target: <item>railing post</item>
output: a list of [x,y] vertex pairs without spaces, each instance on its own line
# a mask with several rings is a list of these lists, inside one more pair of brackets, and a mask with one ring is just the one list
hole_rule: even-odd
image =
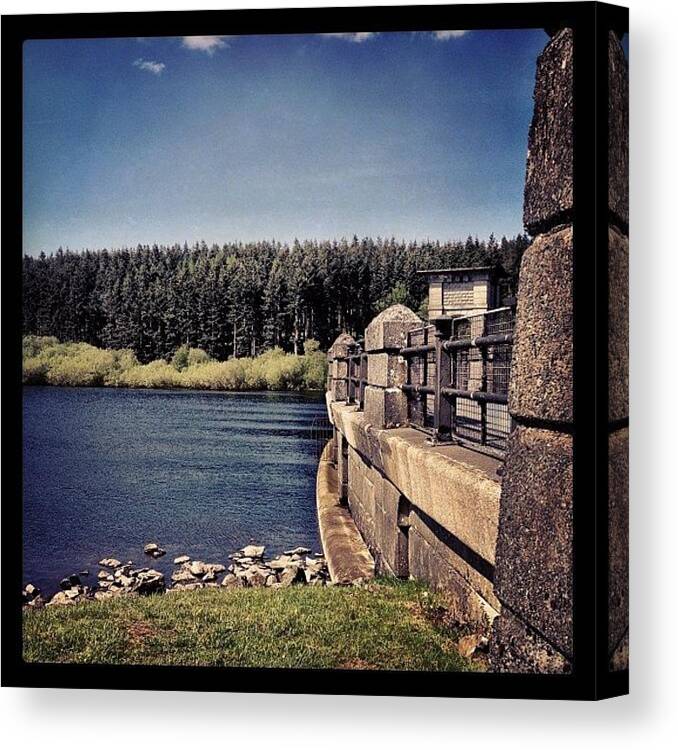
[[451,357],[444,347],[444,342],[450,338],[451,328],[451,320],[434,320],[435,326],[436,378],[435,387],[434,424],[434,434],[436,439],[442,439],[450,436],[452,425],[452,400],[442,395],[442,388],[450,386],[451,380]]
[[[488,384],[487,368],[488,356],[488,346],[480,346],[479,350],[481,357],[481,375],[480,390],[486,393]],[[480,401],[480,441],[481,445],[487,445],[487,401]],[[481,336],[485,336],[487,332],[487,316],[482,316],[482,327]]]

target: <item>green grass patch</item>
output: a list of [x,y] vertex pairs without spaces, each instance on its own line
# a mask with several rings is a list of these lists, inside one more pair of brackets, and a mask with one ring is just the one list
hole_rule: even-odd
[[36,610],[25,610],[23,624],[25,661],[38,662],[209,666],[464,671],[479,668],[457,654],[456,644],[459,633],[445,623],[444,599],[417,583],[377,581],[365,588],[347,587],[291,587],[287,589],[208,589],[142,597],[132,597]]

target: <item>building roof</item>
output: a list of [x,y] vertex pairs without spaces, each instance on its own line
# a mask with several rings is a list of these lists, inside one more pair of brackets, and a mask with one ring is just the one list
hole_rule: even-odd
[[499,266],[473,266],[471,267],[458,267],[439,269],[434,269],[418,270],[417,273],[424,275],[431,275],[455,273],[485,271],[497,273],[501,275],[507,275],[503,268]]

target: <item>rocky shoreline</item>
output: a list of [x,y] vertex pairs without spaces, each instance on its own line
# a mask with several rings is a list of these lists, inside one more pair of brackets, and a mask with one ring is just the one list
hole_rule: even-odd
[[[101,558],[94,585],[83,584],[82,578],[89,577],[89,570],[71,574],[60,581],[60,590],[50,598],[45,598],[37,587],[29,582],[22,591],[22,602],[25,607],[62,606],[83,602],[109,599],[120,596],[134,596],[156,594],[169,594],[173,592],[209,588],[255,588],[259,587],[280,588],[295,585],[325,586],[331,583],[326,561],[323,555],[304,547],[297,547],[269,560],[265,559],[265,547],[250,544],[230,555],[228,564],[206,562],[192,558],[186,554],[176,557],[173,561],[175,568],[168,583],[162,572],[149,567],[137,566],[131,561],[123,562],[113,557]],[[156,543],[148,543],[143,548],[144,554],[154,559],[164,556],[166,551]]]

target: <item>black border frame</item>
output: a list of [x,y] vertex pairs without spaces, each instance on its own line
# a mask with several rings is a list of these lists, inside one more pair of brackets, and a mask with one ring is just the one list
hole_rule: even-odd
[[[568,699],[592,700],[628,693],[628,671],[609,673],[607,662],[607,456],[608,452],[607,275],[607,31],[628,32],[628,9],[595,2],[573,2],[424,6],[79,14],[2,16],[2,155],[3,269],[2,330],[5,358],[2,375],[3,416],[2,541],[4,615],[2,633],[2,686],[133,689],[142,671],[145,684],[161,690],[223,691],[235,683],[238,692],[265,692],[417,696]],[[328,670],[42,664],[22,661],[21,598],[22,518],[20,499],[22,490],[21,305],[21,254],[14,249],[22,246],[22,43],[27,39],[127,36],[174,36],[225,31],[235,34],[429,30],[439,28],[487,29],[502,28],[557,28],[568,26],[574,29],[574,248],[574,624],[574,671],[567,675],[548,675]],[[293,673],[293,683],[279,679]]]

